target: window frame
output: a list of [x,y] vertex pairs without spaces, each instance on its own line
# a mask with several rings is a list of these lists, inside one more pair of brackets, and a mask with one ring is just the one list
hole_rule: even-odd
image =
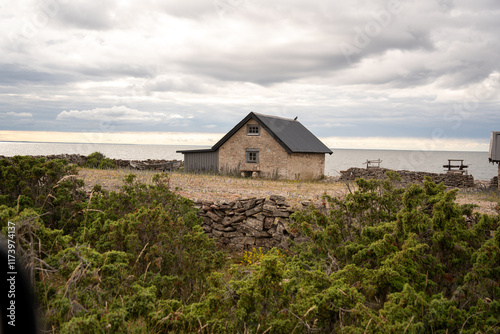
[[[260,128],[261,128],[259,124],[247,124],[246,132],[247,136],[260,136]],[[252,131],[252,129],[256,129],[258,131],[256,132]]]
[[[258,164],[259,162],[259,149],[252,148],[248,148],[245,152],[246,163],[254,163]],[[255,154],[255,159],[250,156],[254,154]]]

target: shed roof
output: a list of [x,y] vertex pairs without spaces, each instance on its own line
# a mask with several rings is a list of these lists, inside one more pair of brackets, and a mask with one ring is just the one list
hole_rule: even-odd
[[211,148],[207,149],[201,149],[183,150],[177,150],[176,153],[183,153],[184,155],[185,151],[187,153],[202,153],[213,152],[215,151]]
[[[217,150],[243,126],[251,119],[256,120],[259,125],[263,128],[289,153],[325,153],[332,154],[333,152],[305,127],[301,123],[296,120],[250,112],[247,116],[243,119],[220,140],[209,150],[213,151]],[[185,151],[176,151],[180,153],[191,153],[187,150]]]
[[500,131],[492,131],[491,134],[490,142],[489,155],[489,161],[492,162],[500,162]]

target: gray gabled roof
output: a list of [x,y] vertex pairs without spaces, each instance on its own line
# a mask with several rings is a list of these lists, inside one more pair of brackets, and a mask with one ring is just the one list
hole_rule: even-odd
[[218,142],[211,149],[216,150],[221,146],[244,125],[251,119],[255,120],[289,153],[327,153],[332,154],[333,152],[326,146],[314,135],[298,121],[284,118],[251,112],[230,131]]
[[[298,121],[279,117],[251,112],[210,149],[204,150],[205,152],[217,150],[243,126],[251,119],[256,120],[260,126],[264,129],[289,153],[325,153],[332,154],[333,152],[326,146],[313,134]],[[180,153],[193,153],[195,151],[185,150],[176,152]]]

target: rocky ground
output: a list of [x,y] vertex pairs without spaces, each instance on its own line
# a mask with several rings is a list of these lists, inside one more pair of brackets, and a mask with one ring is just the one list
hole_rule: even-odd
[[[311,201],[315,203],[322,203],[321,197],[324,193],[333,196],[345,196],[352,188],[352,184],[341,182],[334,178],[316,182],[306,182],[283,180],[276,180],[241,178],[202,174],[198,175],[173,172],[170,179],[170,187],[181,195],[195,201],[200,200],[215,201],[230,201],[252,197],[267,198],[272,195],[278,195],[286,197],[288,202],[292,207],[301,208],[304,201]],[[103,170],[80,168],[79,175],[85,182],[85,190],[89,192],[95,184],[100,184],[107,190],[118,190],[123,183],[123,177],[131,173],[137,175],[137,179],[142,182],[151,183],[155,172],[151,171],[140,171],[127,169],[111,170]],[[496,209],[500,200],[500,196],[497,191],[490,190],[480,185],[476,188],[464,189],[460,190],[457,200],[458,203],[463,204],[469,203],[478,205],[477,212],[493,214],[499,213]]]

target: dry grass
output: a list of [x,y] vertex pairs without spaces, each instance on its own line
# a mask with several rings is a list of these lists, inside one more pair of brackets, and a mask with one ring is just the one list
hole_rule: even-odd
[[482,213],[491,214],[497,214],[500,212],[498,211],[500,200],[500,193],[498,190],[488,189],[483,187],[481,188],[461,189],[458,194],[456,202],[460,204],[474,204],[480,207],[475,210]]
[[[296,207],[304,201],[311,201],[316,202],[321,201],[321,196],[325,193],[332,196],[344,196],[348,191],[346,185],[342,182],[273,180],[245,178],[215,175],[197,174],[187,174],[173,171],[170,175],[170,185],[177,193],[192,200],[231,201],[236,199],[254,197],[264,198],[274,194],[287,197],[289,204]],[[146,183],[151,183],[156,171],[141,171],[124,169],[116,170],[103,170],[80,168],[79,175],[85,182],[85,190],[90,191],[95,184],[101,184],[106,190],[118,190],[123,184],[123,178],[129,174],[137,174],[137,180]]]
[[[171,188],[181,195],[192,200],[221,201],[232,201],[238,199],[254,197],[263,198],[272,195],[281,195],[286,197],[289,204],[296,208],[300,207],[303,201],[321,202],[321,196],[326,193],[331,196],[344,196],[350,191],[344,182],[304,181],[276,180],[244,178],[217,175],[195,174],[187,174],[174,171],[171,175]],[[139,182],[151,183],[153,176],[158,172],[152,171],[140,171],[127,169],[111,170],[103,170],[80,168],[79,175],[85,182],[85,190],[90,191],[95,184],[101,184],[106,190],[118,190],[123,184],[123,178],[129,174],[135,174]],[[464,204],[468,203],[480,206],[476,211],[489,214],[498,214],[496,208],[500,200],[500,193],[485,189],[464,189],[459,192],[457,203]]]
[[111,191],[118,191],[124,183],[123,181],[124,177],[130,174],[134,174],[137,176],[136,180],[148,184],[152,183],[152,178],[157,173],[150,171],[139,171],[126,169],[108,170],[104,170],[84,168],[78,168],[78,176],[84,180],[85,184],[85,191],[90,192],[94,185],[99,184],[105,189]]

